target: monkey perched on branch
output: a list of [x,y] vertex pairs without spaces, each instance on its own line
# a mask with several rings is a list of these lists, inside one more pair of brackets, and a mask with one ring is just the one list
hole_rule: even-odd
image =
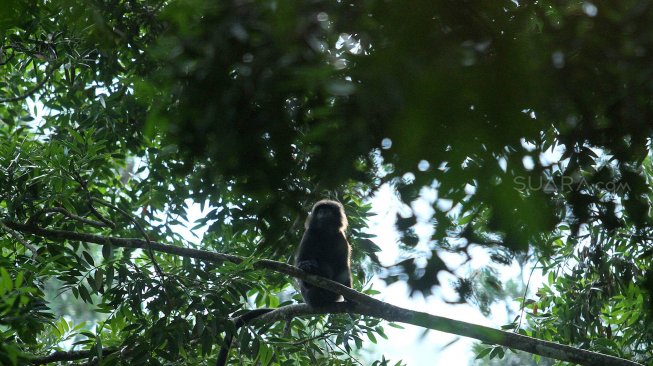
[[[324,277],[350,287],[352,282],[350,264],[351,248],[344,234],[348,223],[341,203],[330,200],[321,200],[314,205],[305,223],[305,231],[296,256],[296,266],[309,273]],[[311,306],[319,306],[343,300],[341,295],[312,285],[304,281],[300,281],[301,292],[305,302]]]
[[[345,237],[344,232],[347,227],[347,221],[343,207],[339,202],[328,200],[321,200],[314,205],[305,223],[305,231],[296,256],[296,266],[301,269],[311,274],[321,276],[340,283],[351,288],[351,281],[350,258],[351,248]],[[306,282],[300,280],[300,289],[305,302],[312,307],[317,307],[340,301],[343,297],[333,292],[317,287]],[[274,309],[262,308],[249,311],[234,320],[235,329]],[[225,366],[233,336],[229,331],[225,336],[224,344],[219,353],[216,366]]]

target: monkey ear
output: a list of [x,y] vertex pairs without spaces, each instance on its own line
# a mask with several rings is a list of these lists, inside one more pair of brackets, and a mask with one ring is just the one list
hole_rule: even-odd
[[305,221],[304,228],[306,231],[309,228],[310,222],[312,218],[312,214],[310,213],[309,213]]
[[340,213],[341,217],[342,229],[344,232],[348,227],[348,220],[346,215],[344,211],[344,207],[341,206]]

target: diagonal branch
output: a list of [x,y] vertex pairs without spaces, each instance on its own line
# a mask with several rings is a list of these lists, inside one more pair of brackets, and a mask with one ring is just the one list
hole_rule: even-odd
[[14,102],[22,100],[27,98],[35,94],[38,90],[42,88],[52,75],[56,67],[53,66],[45,75],[41,81],[36,84],[33,88],[23,93],[23,94],[12,97],[0,99],[0,104]]
[[319,314],[327,312],[348,312],[381,318],[388,321],[405,323],[431,329],[473,338],[489,344],[495,344],[547,357],[582,365],[633,366],[642,365],[635,362],[603,354],[500,330],[399,307],[378,300],[335,282],[321,277],[309,274],[291,265],[271,260],[259,260],[222,253],[185,248],[132,238],[119,238],[67,231],[45,229],[5,220],[4,225],[25,234],[30,234],[54,240],[71,240],[126,248],[143,249],[149,247],[153,250],[215,263],[228,262],[239,263],[250,262],[255,269],[267,269],[286,274],[340,294],[354,303],[333,304],[333,307],[313,308],[306,305],[293,305],[280,308],[259,317],[260,321],[273,321],[284,320],[292,317]]
[[8,227],[2,222],[0,222],[0,228],[1,228],[6,232],[16,239],[21,245],[32,252],[32,258],[34,259],[37,255],[37,251],[36,247],[35,247],[26,241],[22,235],[9,227]]

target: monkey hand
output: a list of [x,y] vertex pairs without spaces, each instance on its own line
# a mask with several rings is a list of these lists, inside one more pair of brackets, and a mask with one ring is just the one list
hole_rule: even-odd
[[316,260],[306,260],[298,262],[296,266],[306,272],[313,274],[318,274],[319,272],[319,266]]

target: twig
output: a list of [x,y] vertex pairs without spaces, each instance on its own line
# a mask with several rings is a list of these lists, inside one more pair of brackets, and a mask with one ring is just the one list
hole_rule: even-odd
[[[329,338],[325,338],[325,343],[329,343],[333,345],[335,348],[339,349],[342,353],[347,354],[347,351],[340,345],[336,343],[330,339]],[[352,359],[356,364],[361,365],[363,365],[363,363],[354,356],[353,357],[350,353],[349,357],[351,361]]]
[[530,284],[531,279],[535,269],[537,268],[537,266],[533,266],[529,275],[524,291],[521,304],[521,313],[519,318],[519,322],[516,329],[520,329],[523,317],[524,316],[525,304],[527,294]]
[[0,99],[0,103],[9,103],[19,101],[25,99],[29,97],[38,91],[50,78],[56,68],[55,66],[52,66],[49,71],[45,74],[44,78],[31,89],[23,94],[16,96],[8,98]]
[[35,247],[26,241],[22,235],[18,232],[5,225],[4,223],[0,221],[0,226],[8,233],[19,242],[19,243],[32,252],[32,259],[35,259],[37,256],[37,251],[36,247]]
[[113,229],[117,228],[116,227],[115,223],[112,221],[106,218],[90,203],[88,205],[91,212],[95,217],[106,225]]
[[295,342],[290,343],[294,346],[300,346],[312,341],[325,339],[334,334],[329,334],[325,332],[324,332],[320,334],[319,335],[305,338]]
[[290,326],[292,325],[291,321],[292,319],[290,318],[286,318],[285,321],[283,332],[283,336],[285,337],[289,337],[291,334],[292,327]]
[[74,214],[64,208],[60,207],[54,207],[50,208],[46,208],[39,211],[31,217],[27,222],[29,224],[33,224],[43,215],[49,213],[60,213],[69,218],[83,223],[98,227],[103,227],[110,226],[106,224],[108,223],[93,220],[82,217]]
[[[93,199],[89,190],[86,182],[76,170],[71,173],[75,181],[79,184],[82,189],[86,194],[88,202],[89,209],[94,216],[111,228],[115,229],[116,225],[110,220],[106,218],[101,214],[97,210],[92,203],[92,199]],[[71,166],[73,163],[71,160]]]

